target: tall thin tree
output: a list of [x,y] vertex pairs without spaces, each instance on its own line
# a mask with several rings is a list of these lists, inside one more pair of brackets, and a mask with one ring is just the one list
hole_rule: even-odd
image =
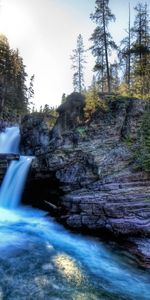
[[73,83],[74,91],[77,92],[82,93],[82,92],[84,89],[84,70],[86,61],[85,60],[85,52],[84,47],[83,38],[81,34],[80,33],[77,39],[77,44],[76,49],[73,50],[73,54],[71,57],[72,63],[73,61],[72,67],[74,70],[73,79]]
[[134,22],[134,26],[132,30],[133,41],[131,45],[131,50],[133,57],[133,70],[132,74],[133,78],[133,87],[134,92],[138,93],[138,97],[139,96],[145,97],[145,95],[150,93],[150,84],[149,80],[150,74],[150,36],[149,17],[147,4],[139,3],[138,4],[135,8],[136,13]]
[[[93,56],[96,57],[96,63],[94,69],[94,70],[98,72],[100,78],[103,82],[105,75],[107,79],[107,89],[109,93],[111,90],[110,70],[109,61],[109,57],[108,52],[109,54],[112,50],[118,48],[113,40],[108,28],[109,22],[114,21],[116,17],[112,14],[110,9],[108,5],[109,5],[109,0],[96,0],[96,2],[95,13],[90,15],[90,17],[96,24],[97,25],[91,37],[92,43],[93,41],[93,45],[91,48]],[[102,92],[103,90],[103,84],[102,86]]]
[[127,36],[121,41],[118,56],[119,54],[120,66],[122,67],[123,75],[123,81],[127,84],[128,88],[128,91],[130,91],[131,77],[131,17],[130,6],[130,2],[129,5],[129,16],[128,29],[126,30],[127,34]]
[[128,32],[128,83],[129,93],[130,91],[131,75],[131,17],[130,2],[129,5],[129,17]]

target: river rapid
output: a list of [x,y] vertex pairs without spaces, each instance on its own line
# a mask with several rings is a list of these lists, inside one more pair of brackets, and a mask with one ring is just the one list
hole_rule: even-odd
[[0,299],[18,300],[27,299],[45,299],[58,300],[62,299],[69,300],[105,300],[109,299],[114,300],[128,300],[132,299],[146,300],[150,299],[150,275],[148,271],[136,267],[132,260],[123,255],[110,246],[106,246],[104,243],[93,238],[71,233],[58,224],[52,219],[46,216],[44,212],[26,207],[21,207],[15,210],[0,209]]
[[[149,271],[138,268],[131,257],[129,258],[114,247],[105,244],[98,239],[69,232],[59,225],[44,212],[30,207],[24,207],[20,205],[20,201],[26,178],[32,158],[30,157],[21,157],[19,161],[15,161],[10,164],[0,188],[0,300],[88,300],[150,300],[150,275]],[[9,128],[0,135],[0,153],[19,153],[19,131],[18,127]]]

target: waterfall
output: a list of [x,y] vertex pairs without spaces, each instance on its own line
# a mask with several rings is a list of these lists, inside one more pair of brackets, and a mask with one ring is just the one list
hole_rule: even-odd
[[[76,299],[114,300],[118,299],[123,300],[150,300],[150,274],[141,268],[137,268],[134,260],[130,257],[125,257],[125,253],[121,254],[116,248],[113,243],[107,246],[97,238],[85,237],[67,231],[61,226],[56,224],[53,219],[49,218],[46,213],[29,207],[15,207],[18,205],[32,158],[30,157],[21,156],[19,161],[12,161],[8,169],[0,189],[0,285],[0,299],[16,300],[17,299]],[[10,153],[19,152],[19,129],[15,127],[8,128],[0,136],[0,152]]]
[[0,153],[19,153],[19,148],[20,136],[20,132],[18,127],[9,127],[5,129],[5,131],[0,134]]
[[[10,164],[6,173],[0,189],[0,207],[9,208],[9,209],[14,208],[19,204],[23,190],[25,182],[32,158],[33,157],[29,157],[21,156],[19,161],[12,161]],[[5,132],[1,133],[0,136],[0,153],[18,153],[19,151],[20,134],[19,129],[18,127],[9,127],[11,128],[6,128]]]

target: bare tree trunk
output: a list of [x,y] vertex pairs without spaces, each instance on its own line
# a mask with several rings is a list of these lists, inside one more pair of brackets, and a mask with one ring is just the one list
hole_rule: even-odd
[[5,101],[5,97],[7,90],[7,86],[5,78],[3,78],[2,86],[1,90],[0,99],[0,113],[4,112],[3,111]]
[[129,4],[129,30],[128,28],[129,32],[129,39],[128,52],[129,50],[128,59],[128,89],[130,93],[131,78],[131,51],[130,53],[131,47],[131,19],[130,6],[130,2]]
[[103,23],[104,35],[104,39],[105,55],[106,64],[107,80],[108,92],[109,94],[111,90],[110,81],[110,73],[109,69],[108,54],[107,44],[106,31],[105,17],[104,4],[104,0],[103,1]]
[[79,53],[79,67],[78,65],[79,69],[79,92],[80,94],[82,90],[81,79],[81,63],[80,54],[80,50]]

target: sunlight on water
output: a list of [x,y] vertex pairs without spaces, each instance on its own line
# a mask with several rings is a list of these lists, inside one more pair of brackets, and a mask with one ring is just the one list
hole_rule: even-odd
[[[61,226],[55,223],[53,219],[47,217],[45,212],[27,207],[18,207],[27,174],[32,158],[30,157],[21,157],[19,161],[15,161],[10,164],[0,190],[0,276],[0,300],[19,300],[23,299],[38,300],[121,300],[150,300],[150,275],[147,271],[138,269],[135,265],[131,266],[125,261],[121,255],[113,253],[111,249],[103,243],[93,238],[72,234],[67,231]],[[9,153],[18,151],[19,137],[19,131],[18,127],[9,128],[0,135],[0,151]]]
[[53,261],[55,265],[59,271],[61,273],[65,276],[66,276],[68,281],[72,281],[76,282],[77,285],[80,285],[82,281],[83,277],[82,273],[77,264],[73,259],[73,258],[68,255],[64,254],[57,254],[53,259]]
[[[106,300],[109,299],[114,300],[118,299],[133,300],[149,300],[150,282],[150,276],[148,272],[129,265],[123,260],[122,256],[113,253],[110,248],[106,247],[103,243],[90,238],[72,234],[67,231],[61,226],[57,224],[51,219],[45,216],[44,212],[27,207],[11,211],[0,209],[0,254],[1,274],[0,285],[4,294],[10,280],[7,276],[7,271],[13,282],[13,286],[10,292],[11,298],[15,300],[16,295],[21,295],[21,285],[27,300],[29,296],[28,282],[30,282],[29,287],[32,291],[33,295],[29,299],[53,299],[54,296],[64,300],[77,299],[102,299]],[[18,282],[18,275],[20,279]]]

